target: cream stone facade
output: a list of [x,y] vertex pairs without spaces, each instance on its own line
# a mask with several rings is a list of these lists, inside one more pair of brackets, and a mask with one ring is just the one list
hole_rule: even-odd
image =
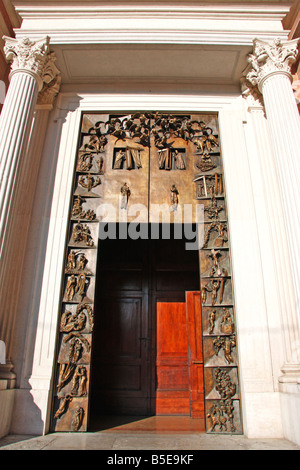
[[0,232],[1,236],[0,289],[0,338],[6,356],[0,362],[0,437],[9,434],[44,434],[50,431],[52,399],[62,283],[76,153],[82,113],[128,113],[156,111],[174,113],[215,113],[218,117],[229,222],[239,364],[240,397],[243,432],[249,438],[286,438],[300,445],[300,267],[298,256],[300,245],[299,203],[300,173],[300,119],[292,84],[293,66],[297,61],[298,42],[283,25],[295,2],[273,1],[102,2],[10,0],[20,25],[14,27],[14,37],[5,33],[3,50],[10,67],[10,83],[0,117]]

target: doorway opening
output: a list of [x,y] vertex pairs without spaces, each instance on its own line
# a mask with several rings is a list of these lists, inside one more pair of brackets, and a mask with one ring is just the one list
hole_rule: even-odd
[[[205,432],[204,417],[204,390],[198,390],[197,401],[193,396],[193,372],[191,368],[191,346],[189,342],[196,334],[202,350],[202,332],[196,329],[201,322],[199,256],[198,250],[186,250],[186,243],[191,241],[191,234],[195,233],[195,227],[190,226],[188,231],[184,225],[144,224],[135,227],[135,233],[141,233],[140,237],[134,239],[128,235],[128,226],[115,224],[114,236],[99,241],[98,248],[92,359],[91,372],[89,429],[97,430],[127,425],[127,429],[146,430],[177,428],[191,431],[190,416],[198,418],[191,428]],[[199,293],[199,301],[191,316],[187,315],[187,293]],[[199,361],[197,373],[203,376],[203,361]]]

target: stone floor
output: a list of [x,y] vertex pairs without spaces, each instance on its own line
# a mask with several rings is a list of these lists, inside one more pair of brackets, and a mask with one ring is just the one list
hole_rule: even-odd
[[26,436],[10,435],[0,440],[0,450],[108,450],[115,451],[130,450],[135,451],[142,450],[155,451],[159,450],[170,451],[174,451],[186,450],[186,451],[221,450],[300,450],[300,447],[284,439],[248,439],[243,436],[196,434],[163,434],[159,435],[155,434],[127,434],[99,432],[93,433],[77,433],[71,435],[67,433],[51,434],[44,436]]
[[121,451],[173,451],[234,450],[300,450],[300,447],[285,439],[249,439],[242,435],[216,434],[207,434],[200,431],[200,424],[197,428],[197,422],[186,418],[152,417],[153,418],[113,422],[108,422],[102,426],[103,429],[92,432],[80,433],[51,433],[44,436],[16,435],[8,435],[0,440],[0,450],[103,450],[116,452]]

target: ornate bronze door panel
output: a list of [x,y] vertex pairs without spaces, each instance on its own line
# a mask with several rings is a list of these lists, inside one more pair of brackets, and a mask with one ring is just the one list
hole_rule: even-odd
[[[201,284],[202,324],[206,424],[207,432],[241,433],[240,405],[238,375],[238,359],[235,333],[235,319],[230,252],[229,234],[217,115],[204,113],[194,114],[143,113],[139,112],[134,114],[106,114],[84,113],[82,117],[70,215],[69,236],[66,249],[65,270],[63,281],[61,311],[57,349],[57,364],[54,381],[52,420],[52,431],[85,431],[88,425],[91,353],[93,346],[93,333],[97,258],[99,238],[115,235],[101,229],[108,222],[152,224],[160,222],[179,224],[196,222],[199,206],[204,208],[204,236],[199,252]],[[131,319],[132,330],[127,332],[129,337],[143,324],[143,298],[127,299],[135,306],[131,312],[136,312]],[[106,327],[117,320],[117,310],[112,302],[108,307],[112,312],[112,316],[106,318]],[[136,230],[128,236],[139,236]],[[194,409],[195,414],[198,406],[196,397]],[[101,351],[105,363],[105,351]]]

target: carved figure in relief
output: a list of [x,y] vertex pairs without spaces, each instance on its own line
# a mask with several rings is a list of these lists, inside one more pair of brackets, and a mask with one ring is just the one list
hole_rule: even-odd
[[222,224],[217,224],[218,232],[218,236],[216,240],[215,241],[215,245],[219,246],[223,246],[223,244],[229,239],[225,236],[224,232],[227,231],[227,224],[221,223]]
[[222,401],[222,409],[224,413],[226,413],[230,422],[231,432],[235,432],[236,430],[236,429],[233,422],[234,417],[233,413],[234,409],[233,403],[231,399],[227,399],[229,400]]
[[207,147],[208,151],[210,151],[212,146],[217,142],[217,138],[212,135],[212,129],[206,126],[206,124],[202,121],[192,120],[187,116],[177,116],[159,113],[155,113],[153,116],[154,122],[151,131],[155,138],[158,134],[167,138],[173,137],[180,138],[186,141],[194,141],[195,138],[201,139],[201,144],[203,145],[203,149]]
[[81,333],[74,331],[72,331],[68,334],[67,334],[63,340],[64,343],[67,343],[69,340],[71,345],[70,352],[70,361],[73,362],[77,362],[77,361],[80,357],[83,350],[83,345],[87,351],[90,351],[90,344],[87,338],[85,338]]
[[130,170],[134,168],[138,168],[136,169],[142,168],[142,165],[140,155],[140,149],[129,147],[127,147],[126,152],[126,169],[129,170]]
[[199,160],[196,164],[196,167],[202,172],[206,172],[216,168],[216,166],[213,162],[210,156],[211,155],[203,154]]
[[82,196],[76,196],[74,200],[72,211],[72,217],[80,219],[93,220],[95,219],[96,215],[94,211],[90,209],[86,211],[83,210],[82,206],[83,202],[86,202],[86,198],[85,200]]
[[67,267],[67,271],[72,270],[74,270],[76,267],[76,255],[80,252],[77,252],[73,250],[71,250],[68,256]]
[[228,372],[219,368],[215,369],[215,377],[216,385],[215,387],[219,394],[221,398],[220,403],[220,409],[222,413],[222,416],[226,417],[227,415],[226,421],[229,420],[231,429],[231,432],[235,432],[236,428],[234,425],[234,414],[233,416],[234,409],[233,402],[233,398],[236,393],[236,384],[232,381]]
[[73,315],[69,310],[62,314],[60,325],[61,332],[68,333],[74,331],[81,331],[85,328],[86,324],[86,320],[88,316],[88,318],[91,331],[93,328],[93,314],[92,309],[90,305],[85,303],[82,303],[77,306],[76,311]]
[[103,168],[104,161],[103,157],[100,157],[97,161],[98,168],[98,172],[101,174],[103,174],[104,173]]
[[73,397],[69,396],[71,395],[66,395],[65,397],[61,398],[60,403],[60,405],[54,416],[55,419],[58,419],[67,411],[69,404]]
[[93,135],[92,137],[91,135],[89,142],[83,146],[85,147],[83,148],[88,149],[94,151],[98,154],[99,153],[103,153],[105,150],[105,146],[107,143],[107,138],[104,136],[103,135],[99,136]]
[[221,332],[225,334],[233,334],[235,329],[235,326],[231,315],[229,311],[229,310],[224,308],[224,312],[221,323]]
[[59,381],[57,387],[58,392],[60,392],[65,385],[70,381],[76,367],[76,364],[75,364],[71,362],[67,363],[64,363],[60,364],[59,371]]
[[76,264],[77,270],[79,271],[83,271],[85,268],[88,262],[88,261],[84,254],[80,254],[78,261]]
[[138,169],[142,168],[141,158],[140,155],[140,151],[143,149],[130,146],[127,146],[126,149],[119,149],[117,153],[116,154],[113,166],[113,169],[122,169],[125,161],[125,166],[123,167],[127,169],[127,170]]
[[141,132],[139,140],[139,143],[144,146],[149,146],[150,133],[148,129],[144,129],[143,132]]
[[223,337],[219,336],[213,341],[213,345],[215,350],[215,354],[218,355],[219,352],[222,348],[224,351],[224,356],[227,363],[229,364],[233,362],[233,359],[231,354],[232,350],[232,348],[236,346],[236,342],[235,335],[231,335],[230,337],[228,336]]
[[93,162],[93,157],[92,153],[88,152],[89,153],[84,153],[79,156],[77,166],[77,171],[88,171],[92,168]]
[[210,430],[212,432],[215,430],[216,426],[219,426],[219,430],[222,431],[224,427],[225,432],[226,430],[227,432],[227,426],[226,421],[227,423],[227,419],[223,414],[223,412],[221,408],[216,404],[214,404],[207,415],[208,418],[211,418],[212,424],[212,426]]
[[78,293],[81,299],[81,303],[85,296],[86,284],[86,275],[84,274],[80,274],[77,278],[77,282],[75,290],[76,293]]
[[202,305],[206,305],[205,304],[207,300],[207,292],[208,292],[212,291],[208,289],[210,289],[209,286],[205,286],[207,285],[203,286],[202,285],[201,291],[201,295]]
[[220,368],[217,368],[215,371],[216,389],[220,395],[221,398],[225,400],[232,399],[236,392],[236,385],[235,383],[231,381],[230,377],[227,371]]
[[59,369],[59,379],[57,387],[58,393],[63,389],[72,378],[77,366],[78,361],[81,357],[83,350],[83,343],[87,349],[89,347],[89,343],[85,340],[83,336],[77,333],[70,333],[64,340],[65,343],[70,337],[70,344],[68,362],[66,363],[61,363]]
[[92,239],[90,231],[87,225],[86,224],[84,225],[80,223],[74,224],[72,236],[75,243],[81,242],[85,242],[86,246],[94,246],[94,243]]
[[69,274],[76,274],[84,271],[88,262],[88,261],[84,254],[79,251],[77,251],[71,250],[68,256],[65,272]]
[[121,169],[123,164],[123,162],[126,158],[126,154],[125,150],[121,150],[121,148],[117,153],[115,159],[113,168],[116,169]]
[[121,194],[121,203],[120,208],[123,209],[127,209],[128,201],[131,193],[129,188],[126,182],[125,182],[121,188],[120,190]]
[[68,301],[72,301],[77,293],[80,296],[81,302],[85,296],[85,294],[87,283],[86,275],[83,273],[76,277],[72,274],[69,279],[67,283],[66,290],[66,298]]
[[138,138],[138,143],[144,146],[149,146],[150,128],[150,121],[151,113],[135,113],[118,122],[119,121],[114,122],[111,118],[108,122],[108,132],[116,136],[116,132],[121,138],[134,139]]
[[78,338],[74,337],[71,341],[70,343],[69,362],[69,363],[73,364],[76,364],[82,355],[83,347],[82,343]]
[[233,361],[232,354],[231,356],[232,348],[234,348],[236,345],[236,340],[235,335],[231,335],[230,337],[226,336],[225,335],[224,348],[224,356],[228,364],[232,363]]
[[210,276],[216,275],[219,276],[222,274],[222,270],[220,266],[219,259],[222,255],[222,253],[218,250],[212,249],[209,255],[208,253],[208,256],[212,259],[213,265],[212,270],[211,268]]
[[175,165],[177,169],[182,170],[186,169],[185,164],[182,154],[176,148],[173,155],[175,161]]
[[99,121],[95,123],[95,125],[90,128],[88,132],[90,136],[91,136],[88,144],[86,144],[86,148],[90,148],[98,153],[102,153],[106,150],[104,148],[107,143],[107,139],[103,134],[101,130],[101,125],[105,123],[103,121]]
[[[120,134],[120,132],[122,129],[122,122],[119,118],[115,118],[111,117],[105,124],[107,128],[107,133],[118,137],[124,134]],[[125,132],[124,135],[125,136],[126,136]]]
[[215,196],[211,198],[211,202],[209,207],[205,207],[204,210],[207,214],[208,218],[216,220],[219,219],[219,213],[224,210],[223,207],[219,206],[218,205],[216,197]]
[[84,329],[86,322],[86,317],[84,313],[82,312],[78,313],[76,312],[73,316],[70,311],[66,311],[66,312],[62,314],[62,316],[60,324],[61,331],[68,333],[71,331],[79,331],[83,329]]
[[70,301],[72,300],[75,294],[76,283],[76,279],[74,275],[71,275],[67,283],[66,288],[66,299]]
[[216,311],[214,310],[210,312],[209,313],[209,334],[212,334],[214,330],[215,326],[216,315]]
[[175,185],[176,184],[173,184],[170,189],[170,199],[171,205],[170,210],[172,211],[176,211],[178,206],[178,198],[179,192]]
[[204,154],[208,154],[212,151],[213,147],[217,147],[219,144],[217,137],[213,135],[213,131],[212,128],[208,127],[203,121],[200,121],[199,124],[200,130],[194,139],[192,139],[193,143],[196,145],[197,151],[199,151]]
[[167,149],[168,150],[170,149],[175,141],[169,142],[168,144],[168,134],[164,134],[162,135],[157,131],[154,129],[153,128],[152,132],[155,141],[155,145],[158,149],[163,150]]
[[223,247],[224,243],[228,241],[227,237],[225,235],[225,231],[227,231],[227,224],[225,223],[211,223],[208,227],[208,228],[205,234],[203,246],[202,248],[206,248],[208,244],[210,237],[210,236],[213,231],[217,231],[218,235],[215,241],[214,242],[214,246]]
[[82,211],[82,204],[81,199],[79,196],[75,198],[72,210],[72,216],[78,216]]
[[[211,291],[211,304],[214,306],[217,300],[217,294],[219,289],[222,284],[221,284],[220,280],[211,280],[201,287],[201,295],[202,303],[204,306],[207,300],[207,293]],[[223,299],[221,297],[220,299],[220,303],[221,303]]]
[[221,268],[219,260],[219,257],[223,256],[220,250],[211,249],[211,252],[207,256],[212,259],[213,265],[213,266],[210,272],[210,277],[216,276],[220,277],[229,275],[228,274],[228,272],[225,268]]
[[158,150],[158,155],[159,169],[171,170],[172,166],[172,160],[171,155],[169,149],[165,148],[164,149]]
[[79,430],[82,424],[84,415],[84,409],[81,407],[79,407],[76,411],[72,421],[72,430],[76,432]]
[[82,175],[80,176],[78,181],[80,185],[84,188],[86,188],[89,193],[93,188],[94,188],[101,184],[101,180],[100,177],[95,178],[89,174],[85,175]]
[[77,366],[77,368],[73,376],[72,383],[71,395],[74,396],[86,396],[87,394],[87,374],[86,367],[79,365],[81,366]]
[[217,300],[217,293],[220,286],[220,282],[219,280],[217,281],[213,281],[211,282],[212,290],[212,305],[216,305],[215,304]]

